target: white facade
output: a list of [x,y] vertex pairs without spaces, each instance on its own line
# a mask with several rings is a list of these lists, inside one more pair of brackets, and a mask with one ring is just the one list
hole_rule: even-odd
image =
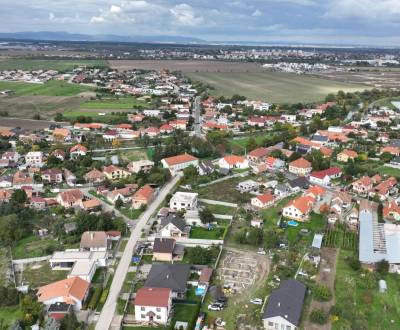
[[225,158],[221,158],[218,162],[218,164],[220,168],[233,169],[235,168],[240,169],[245,169],[249,168],[249,164],[247,159],[245,158],[244,157],[243,161],[238,161],[234,163],[228,162],[227,162]]
[[190,166],[193,166],[197,168],[199,164],[199,160],[197,159],[191,161],[179,163],[178,164],[170,165],[163,159],[161,161],[163,168],[167,168],[173,173],[175,173],[181,171],[186,168]]
[[[135,305],[135,319],[138,321],[148,322],[150,321],[155,322],[161,324],[167,324],[169,314],[171,309],[171,303],[172,305],[171,298],[170,299],[169,306],[167,307],[144,306],[139,306]],[[154,316],[151,315],[154,314]]]
[[275,316],[277,317],[272,317],[264,319],[263,320],[264,325],[264,329],[269,330],[277,330],[275,329],[282,330],[294,330],[298,328],[293,324],[284,318],[280,316]]
[[330,177],[327,175],[326,175],[322,178],[317,177],[310,175],[309,179],[310,181],[310,183],[323,186],[327,186],[330,185]]
[[192,210],[197,208],[198,202],[198,195],[197,193],[177,192],[171,197],[170,204],[169,204],[171,209],[178,210]]
[[154,162],[153,162],[149,160],[138,160],[140,161],[135,161],[128,164],[128,168],[131,172],[136,173],[141,172],[139,171],[145,172],[149,172],[152,168],[154,166]]
[[26,165],[31,166],[39,166],[43,165],[43,153],[40,151],[36,151],[38,152],[28,152],[25,157],[25,161]]

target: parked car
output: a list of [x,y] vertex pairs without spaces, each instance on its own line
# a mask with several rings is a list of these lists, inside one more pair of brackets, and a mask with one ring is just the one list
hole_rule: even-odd
[[215,311],[222,311],[223,309],[223,307],[219,304],[216,303],[208,305],[208,310]]
[[261,305],[263,304],[263,300],[260,298],[254,298],[250,300],[250,303],[257,305]]
[[261,249],[258,250],[257,254],[263,255],[267,255],[266,254],[265,250],[261,248]]

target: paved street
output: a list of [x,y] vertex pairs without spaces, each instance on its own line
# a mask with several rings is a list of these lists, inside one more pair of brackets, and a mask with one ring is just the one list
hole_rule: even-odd
[[114,276],[106,302],[102,310],[98,321],[96,325],[96,330],[107,330],[110,328],[115,312],[118,296],[120,292],[127,272],[128,272],[134,249],[141,236],[143,229],[153,213],[154,213],[165,198],[179,180],[181,176],[181,174],[174,177],[159,193],[155,199],[137,221],[137,225],[132,232]]

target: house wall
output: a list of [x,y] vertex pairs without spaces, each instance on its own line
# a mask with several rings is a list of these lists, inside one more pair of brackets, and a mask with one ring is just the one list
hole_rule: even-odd
[[172,261],[172,253],[165,253],[153,252],[153,261],[165,261],[169,262]]
[[168,320],[168,316],[170,311],[170,307],[171,303],[170,302],[169,307],[163,307],[143,306],[139,306],[135,305],[135,319],[138,321],[150,321],[150,319],[146,314],[150,312],[153,312],[157,315],[153,317],[153,321],[158,323],[161,324],[166,324]]
[[278,316],[277,316],[275,317],[274,317],[263,319],[264,327],[264,329],[269,330],[294,330],[298,328],[295,325],[291,323],[287,320],[282,317]]
[[288,207],[283,208],[282,213],[283,216],[288,218],[291,219],[299,221],[304,221],[308,220],[308,214],[304,214],[299,210],[296,208],[292,206],[288,206]]

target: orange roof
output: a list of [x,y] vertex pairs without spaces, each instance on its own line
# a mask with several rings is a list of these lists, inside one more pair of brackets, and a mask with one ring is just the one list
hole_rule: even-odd
[[304,158],[300,158],[298,159],[293,161],[288,165],[290,166],[298,168],[311,168],[311,163],[305,159]]
[[332,155],[333,151],[333,150],[327,147],[322,147],[321,146],[320,151],[323,155],[323,156],[327,156],[328,157]]
[[64,202],[73,203],[79,200],[83,199],[84,196],[82,192],[78,189],[74,189],[70,190],[64,191],[59,194],[61,198]]
[[234,155],[228,155],[223,158],[227,164],[234,165],[238,163],[243,163],[245,161],[245,157]]
[[357,152],[353,151],[354,150],[345,149],[341,152],[340,153],[340,154],[344,154],[351,158],[356,158],[358,156]]
[[289,142],[294,142],[300,144],[317,147],[319,147],[321,146],[317,143],[311,141],[303,137],[297,137],[293,139]]
[[191,162],[199,159],[189,154],[185,153],[185,154],[164,158],[164,161],[170,166],[171,166],[183,163]]
[[154,194],[154,190],[151,186],[147,185],[145,185],[136,192],[133,197],[133,200],[144,200],[147,202],[148,202],[152,199]]
[[400,152],[400,148],[392,146],[385,146],[387,147],[383,147],[380,151],[382,152],[380,153],[384,153],[386,152],[394,155],[398,155]]
[[326,189],[320,186],[315,185],[310,187],[309,187],[307,191],[306,190],[306,194],[313,194],[315,196],[321,196],[325,194],[326,193]]
[[382,212],[384,217],[386,218],[390,217],[391,219],[395,213],[396,214],[400,215],[400,207],[393,201],[384,205]]
[[70,149],[70,152],[78,151],[78,150],[83,152],[87,152],[88,149],[84,146],[80,144],[78,144],[74,146]]
[[87,200],[82,203],[84,208],[84,209],[88,210],[101,206],[101,202],[99,200],[95,199],[91,199]]
[[134,302],[135,306],[143,306],[164,307],[168,307],[169,305],[171,290],[167,288],[155,288],[148,287],[144,288],[141,288],[137,291]]
[[252,157],[256,157],[258,158],[263,157],[267,155],[269,150],[266,148],[260,147],[262,148],[259,148],[255,149],[248,153],[248,155]]
[[270,193],[266,193],[261,195],[260,195],[255,198],[259,199],[263,204],[270,202],[274,200],[274,196]]
[[360,185],[368,187],[368,186],[372,186],[373,184],[373,183],[370,177],[366,176],[364,176],[354,182],[353,185]]
[[110,173],[110,174],[116,171],[123,171],[127,172],[128,171],[120,167],[118,167],[114,165],[110,165],[103,168],[103,174],[104,172],[106,173]]
[[305,214],[311,211],[312,206],[314,202],[314,200],[312,197],[308,196],[302,196],[296,199],[295,199],[289,203],[286,207],[291,206],[295,207],[297,209],[304,214]]
[[70,135],[70,131],[68,129],[64,128],[55,128],[53,132],[54,137],[55,136],[59,136],[66,137]]
[[39,288],[37,293],[38,301],[40,302],[44,302],[55,298],[62,297],[64,302],[71,303],[73,304],[75,302],[70,298],[74,298],[81,301],[84,299],[87,292],[89,288],[90,283],[84,280],[79,277],[72,277],[67,279],[61,280]]

